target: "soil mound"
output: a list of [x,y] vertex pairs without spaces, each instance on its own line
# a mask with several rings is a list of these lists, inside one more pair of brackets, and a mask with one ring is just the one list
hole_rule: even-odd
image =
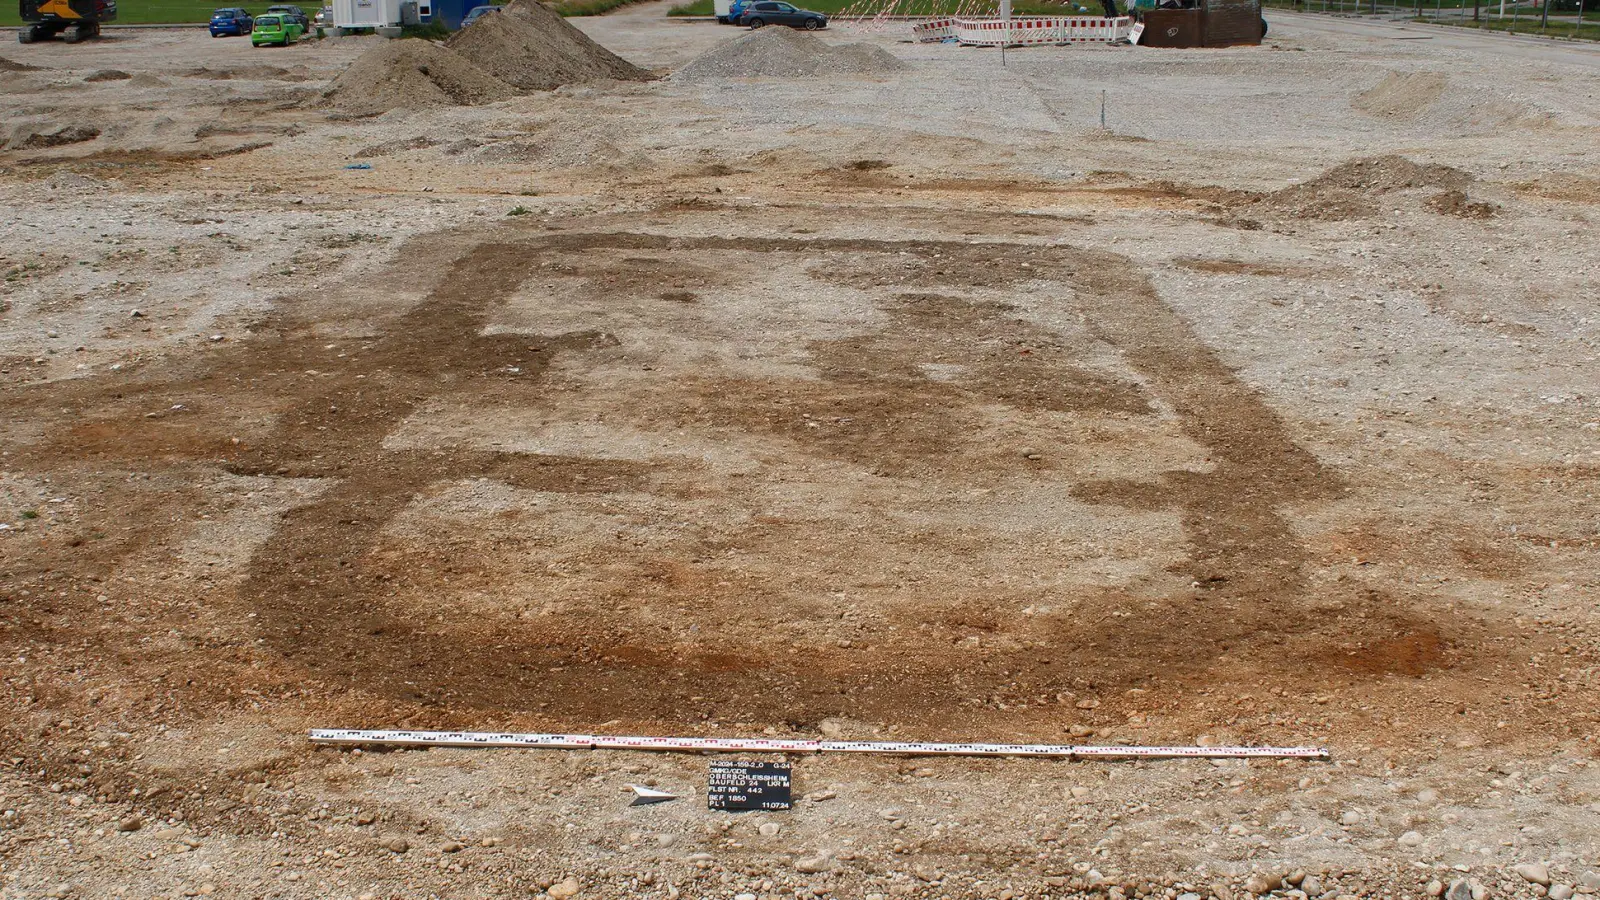
[[355,115],[377,115],[393,109],[483,104],[511,98],[519,94],[517,90],[448,49],[420,40],[394,40],[365,52],[334,80],[322,97],[328,105]]
[[1469,173],[1449,166],[1417,163],[1396,154],[1355,159],[1334,167],[1315,179],[1256,198],[1249,205],[1249,212],[1306,219],[1341,220],[1369,216],[1378,212],[1378,198],[1392,192],[1427,188],[1458,192],[1474,180]]
[[15,72],[38,71],[40,67],[25,63],[15,61],[4,57],[0,57],[0,72]]
[[1469,219],[1485,219],[1494,218],[1497,214],[1497,208],[1489,203],[1471,200],[1464,191],[1456,190],[1448,190],[1439,193],[1428,200],[1425,205],[1435,213]]
[[1314,180],[1307,183],[1306,187],[1353,189],[1377,194],[1398,190],[1422,188],[1460,189],[1471,183],[1474,178],[1469,173],[1450,166],[1434,164],[1419,164],[1397,154],[1355,159],[1329,170]]
[[168,82],[155,75],[147,73],[141,73],[132,77],[128,82],[129,86],[137,88],[147,88],[168,87]]
[[884,74],[909,68],[907,64],[880,47],[865,43],[853,43],[834,46],[832,50],[833,71],[849,74]]
[[860,75],[885,74],[908,68],[906,64],[883,49],[867,44],[831,45],[812,35],[781,27],[770,27],[756,30],[741,38],[721,45],[691,61],[673,75],[674,80],[695,81],[724,78],[769,77],[793,78],[818,76],[838,73]]
[[536,0],[514,0],[497,13],[485,17],[449,38],[445,46],[490,75],[523,91],[548,90],[564,85],[599,80],[648,80],[650,74],[599,45],[551,9]]
[[1391,71],[1375,86],[1357,95],[1351,105],[1356,109],[1376,117],[1409,120],[1418,118],[1442,96],[1450,80],[1445,74],[1437,72],[1423,72],[1403,73]]
[[96,71],[85,77],[84,81],[94,83],[125,80],[131,79],[133,75],[124,71],[112,69],[105,69]]
[[1540,98],[1519,94],[1514,83],[1490,95],[1468,79],[1454,78],[1443,72],[1403,72],[1389,71],[1379,82],[1356,94],[1351,101],[1352,108],[1371,117],[1409,125],[1435,135],[1469,136],[1548,128],[1561,125],[1569,115],[1546,107]]
[[50,148],[87,142],[98,138],[101,133],[100,129],[88,126],[74,124],[60,127],[50,131],[29,130],[25,128],[10,141],[11,148],[25,150]]

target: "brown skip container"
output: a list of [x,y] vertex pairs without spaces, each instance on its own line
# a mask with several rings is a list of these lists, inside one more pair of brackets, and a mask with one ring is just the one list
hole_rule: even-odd
[[1168,48],[1189,48],[1201,46],[1203,9],[1155,9],[1143,12],[1144,29],[1139,39],[1140,46]]
[[1263,37],[1261,8],[1259,0],[1204,0],[1204,14],[1202,22],[1202,42],[1205,47],[1220,47],[1238,45],[1259,45]]
[[1144,28],[1138,43],[1143,46],[1173,48],[1216,47],[1260,44],[1262,37],[1260,2],[1256,0],[1201,0],[1200,6],[1190,9],[1153,9],[1142,12]]

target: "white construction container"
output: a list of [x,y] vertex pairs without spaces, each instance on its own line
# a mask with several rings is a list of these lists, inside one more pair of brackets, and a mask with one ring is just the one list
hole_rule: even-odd
[[396,26],[401,24],[400,0],[333,0],[333,25],[338,29],[373,28]]

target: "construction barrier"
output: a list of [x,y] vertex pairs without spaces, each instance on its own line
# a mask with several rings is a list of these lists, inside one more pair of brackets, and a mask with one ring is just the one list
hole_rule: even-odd
[[916,40],[923,43],[930,43],[941,42],[954,39],[953,19],[946,18],[923,21],[913,25],[913,33]]
[[953,17],[926,21],[913,26],[913,34],[919,42],[955,41],[965,45],[988,46],[1061,45],[1076,43],[1111,43],[1129,40],[1133,24],[1129,17],[1014,17],[1008,22],[998,18],[979,19]]

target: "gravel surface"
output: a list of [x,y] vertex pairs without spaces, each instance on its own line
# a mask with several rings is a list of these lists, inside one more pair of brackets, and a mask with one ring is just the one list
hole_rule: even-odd
[[715,79],[760,77],[771,78],[789,78],[844,74],[879,75],[906,69],[907,65],[882,48],[867,44],[832,45],[812,35],[780,27],[753,30],[704,54],[677,70],[673,77],[677,80],[694,82]]
[[[268,51],[193,31],[131,30],[91,44],[6,46],[0,93],[0,656],[0,897],[810,897],[1515,900],[1600,897],[1600,666],[1595,218],[1600,201],[1600,76],[1580,50],[1471,36],[1414,42],[1414,30],[1275,18],[1269,46],[1211,51],[1049,47],[1006,54],[903,43],[901,32],[829,31],[908,65],[876,76],[587,82],[471,106],[403,104],[361,119],[314,102],[375,41],[345,38]],[[734,815],[705,809],[706,758],[622,753],[313,750],[303,731],[328,726],[947,740],[1325,744],[1332,761],[1215,763],[794,757],[795,809]],[[651,3],[576,25],[617,55],[659,72],[741,45],[736,29],[670,21]],[[684,799],[632,808],[627,783],[655,785]]]

